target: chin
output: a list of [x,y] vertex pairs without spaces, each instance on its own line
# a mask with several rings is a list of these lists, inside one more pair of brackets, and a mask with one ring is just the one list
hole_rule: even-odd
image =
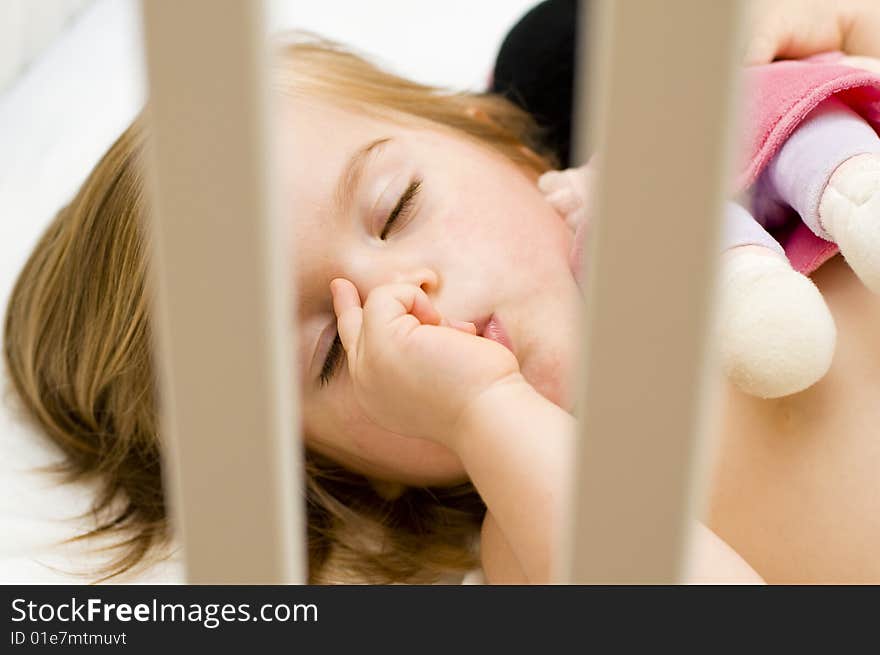
[[572,361],[567,364],[560,361],[538,367],[531,366],[527,363],[522,364],[521,368],[523,375],[530,384],[543,396],[561,408],[571,413],[574,407],[574,375],[576,362]]

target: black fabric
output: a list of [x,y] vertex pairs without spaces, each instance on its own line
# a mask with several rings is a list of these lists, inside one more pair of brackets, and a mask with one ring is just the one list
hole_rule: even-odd
[[545,0],[526,13],[505,37],[496,59],[490,91],[503,95],[530,113],[546,131],[546,145],[556,153],[563,167],[570,166],[570,153],[577,23],[578,25],[579,0]]

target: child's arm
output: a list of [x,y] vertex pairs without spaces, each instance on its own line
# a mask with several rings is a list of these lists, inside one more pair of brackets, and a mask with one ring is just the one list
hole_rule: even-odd
[[[702,523],[694,521],[688,555],[688,565],[683,577],[683,584],[766,584],[751,566],[725,542]],[[492,584],[521,585],[530,583],[522,567],[491,513],[487,513],[481,532],[481,553],[482,567],[487,583]]]
[[565,518],[563,496],[567,489],[576,423],[572,416],[545,398],[521,377],[506,384],[493,386],[474,400],[465,413],[456,436],[455,450],[513,552],[513,558],[521,564],[526,582],[534,584],[551,583],[553,576],[553,560],[559,540],[559,532]]
[[[518,561],[528,582],[545,583],[553,580],[553,562],[566,512],[563,496],[567,489],[576,419],[538,393],[521,374],[516,360],[508,349],[492,340],[474,337],[474,328],[440,316],[423,290],[412,285],[395,284],[374,288],[362,307],[357,289],[347,280],[335,280],[331,287],[341,340],[348,356],[348,366],[358,402],[371,420],[391,431],[440,442],[456,452],[497,522],[500,534],[511,544],[505,565],[499,552],[491,563],[510,568]],[[493,525],[486,525],[491,552]]]
[[[565,518],[563,498],[569,476],[575,421],[569,414],[544,398],[524,381],[486,391],[471,407],[459,436],[457,452],[489,509],[482,531],[481,550],[484,571],[488,582],[506,584],[544,584],[554,582],[554,557],[558,550],[560,534]],[[761,577],[728,545],[701,523],[696,523],[691,534],[689,550],[689,567],[684,579],[685,583],[763,583]]]
[[684,574],[684,584],[766,584],[759,574],[735,551],[717,535],[702,523],[695,522],[690,537],[688,566]]

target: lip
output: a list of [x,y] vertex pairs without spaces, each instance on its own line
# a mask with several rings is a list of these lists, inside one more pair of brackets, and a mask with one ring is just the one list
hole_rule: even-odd
[[506,330],[497,315],[493,313],[487,320],[478,322],[476,324],[478,335],[496,342],[505,347],[512,352],[514,352],[511,340]]

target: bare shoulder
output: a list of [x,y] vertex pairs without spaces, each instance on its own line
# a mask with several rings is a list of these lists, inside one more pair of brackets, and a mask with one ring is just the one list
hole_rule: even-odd
[[[732,547],[701,523],[696,523],[691,535],[688,551],[688,565],[683,581],[688,584],[764,584],[763,580]],[[488,584],[520,585],[529,583],[513,551],[491,514],[487,513],[481,532],[481,557],[484,574]]]
[[748,561],[769,583],[863,583],[880,581],[880,560],[875,556],[880,545],[880,445],[880,365],[880,297],[870,293],[839,256],[829,261],[812,276],[825,298],[837,326],[837,344],[831,368],[821,381],[800,393],[770,401],[748,397],[729,387],[726,392],[721,434],[715,459],[710,494],[708,525]]

